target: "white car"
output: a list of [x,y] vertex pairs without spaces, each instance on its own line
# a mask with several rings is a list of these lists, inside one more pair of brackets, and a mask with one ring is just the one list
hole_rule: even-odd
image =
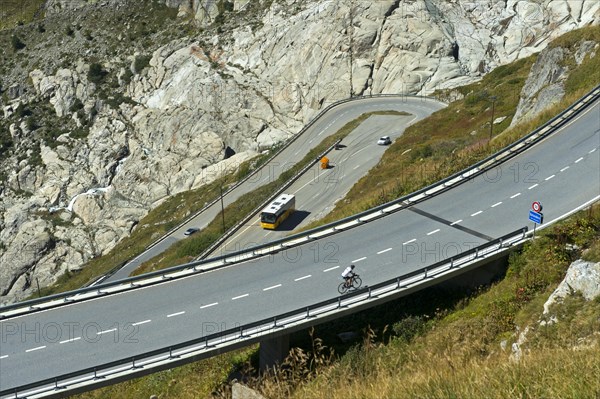
[[391,140],[389,136],[381,136],[377,142],[378,145],[387,145],[391,144]]

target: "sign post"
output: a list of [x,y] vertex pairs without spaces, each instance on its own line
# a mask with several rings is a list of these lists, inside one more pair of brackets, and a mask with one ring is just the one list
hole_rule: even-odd
[[534,224],[533,236],[535,239],[535,233],[537,224],[541,224],[543,223],[542,204],[538,201],[536,201],[532,203],[532,208],[529,212],[529,220],[530,220],[535,223]]

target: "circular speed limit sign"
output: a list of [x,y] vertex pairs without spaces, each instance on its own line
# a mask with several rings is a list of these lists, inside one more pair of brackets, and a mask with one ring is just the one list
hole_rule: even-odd
[[541,212],[542,208],[542,204],[540,202],[536,201],[532,203],[532,209],[536,212]]

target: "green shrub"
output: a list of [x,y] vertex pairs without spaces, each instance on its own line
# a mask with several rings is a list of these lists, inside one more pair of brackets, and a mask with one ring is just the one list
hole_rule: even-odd
[[83,109],[84,105],[80,99],[78,98],[77,97],[73,104],[69,107],[69,111],[72,112],[76,112],[82,109]]
[[98,84],[104,81],[105,77],[106,77],[107,73],[102,67],[99,63],[92,63],[88,72],[88,80],[89,80],[94,83]]
[[13,50],[16,51],[20,50],[26,47],[26,46],[21,40],[18,36],[14,35],[11,38],[11,42]]
[[136,74],[140,73],[143,69],[147,67],[151,58],[150,56],[137,56],[134,61],[134,70]]

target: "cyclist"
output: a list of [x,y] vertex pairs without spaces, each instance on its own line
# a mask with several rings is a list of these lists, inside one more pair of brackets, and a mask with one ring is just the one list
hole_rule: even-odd
[[349,288],[350,287],[352,286],[352,278],[356,275],[353,271],[355,267],[353,264],[349,266],[342,272],[341,276],[345,281],[345,287]]

